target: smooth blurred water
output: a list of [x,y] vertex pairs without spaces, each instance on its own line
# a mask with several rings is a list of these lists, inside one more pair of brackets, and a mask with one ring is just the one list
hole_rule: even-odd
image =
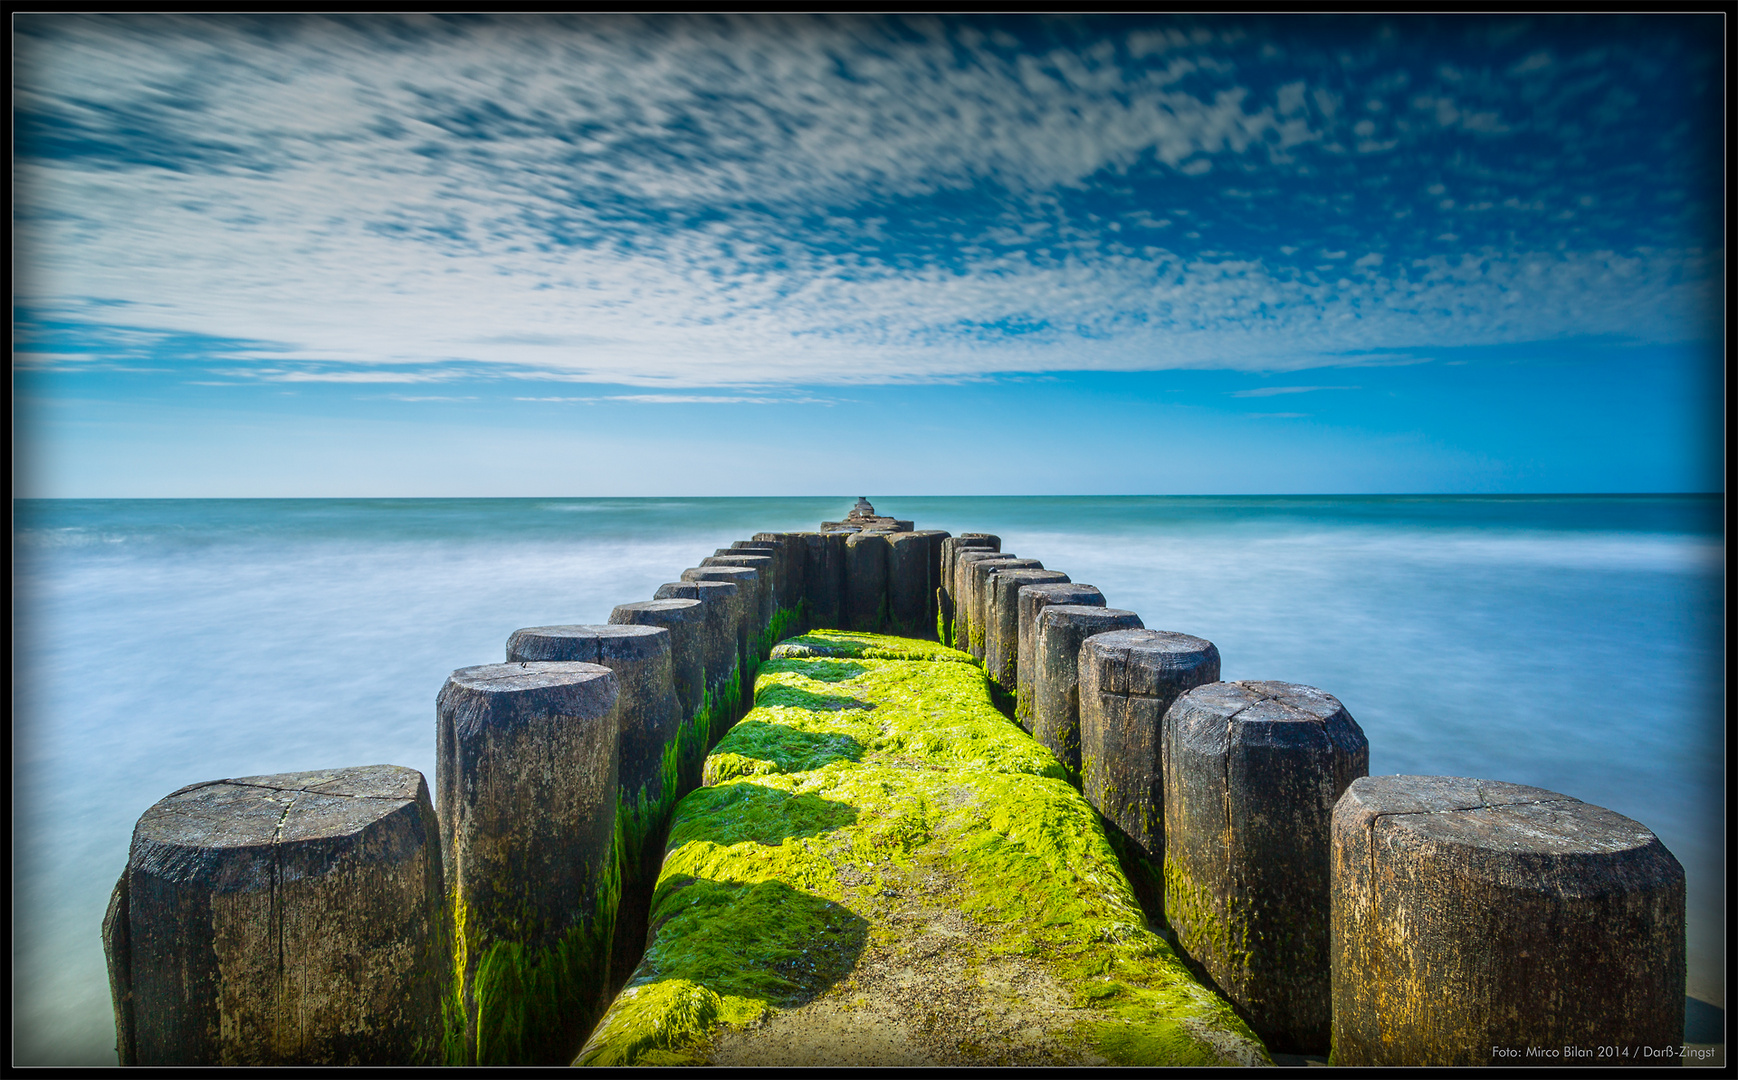
[[[137,817],[155,801],[184,784],[230,776],[385,762],[433,772],[434,697],[452,668],[502,659],[506,636],[524,625],[603,621],[614,604],[644,598],[716,549],[760,531],[807,529],[846,513],[854,496],[806,499],[20,501],[15,505],[14,784],[14,1027],[16,1064],[113,1064],[114,1032],[98,928]],[[1102,588],[1110,604],[1139,612],[1148,628],[1187,631],[1219,645],[1226,678],[1284,679],[1316,685],[1340,697],[1370,737],[1372,772],[1459,775],[1535,784],[1614,809],[1650,826],[1687,868],[1692,994],[1723,1005],[1724,906],[1723,543],[1719,497],[875,498],[878,511],[916,520],[918,527],[999,533],[1005,548]]]

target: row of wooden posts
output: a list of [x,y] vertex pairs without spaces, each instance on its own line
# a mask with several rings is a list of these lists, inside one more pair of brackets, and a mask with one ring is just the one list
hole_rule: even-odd
[[1055,754],[1097,809],[1147,914],[1275,1052],[1333,1053],[1337,1063],[1462,1064],[1526,1060],[1529,1048],[1670,1047],[1682,1040],[1684,982],[1684,872],[1650,831],[1622,816],[1536,787],[1448,777],[1369,776],[1366,737],[1335,697],[1298,683],[1222,681],[1216,646],[1189,634],[1145,629],[1136,613],[1108,607],[1100,590],[1001,550],[995,535],[914,530],[910,522],[871,518],[807,533],[764,533],[720,551],[643,601],[616,606],[607,625],[529,627],[508,638],[506,662],[456,670],[438,695],[436,792],[414,770],[384,765],[211,781],[175,791],[141,817],[103,928],[123,1064],[566,1063],[639,958],[669,810],[698,781],[705,752],[751,704],[754,673],[776,639],[809,628],[863,629],[939,638],[979,658],[1021,725]]

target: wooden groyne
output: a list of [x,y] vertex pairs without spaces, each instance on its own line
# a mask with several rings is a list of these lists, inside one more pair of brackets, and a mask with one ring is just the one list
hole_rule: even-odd
[[761,533],[705,557],[647,599],[617,605],[606,624],[527,627],[509,637],[503,662],[457,669],[438,694],[436,781],[387,765],[200,782],[172,793],[141,816],[102,928],[122,1064],[512,1064],[803,1063],[1260,1064],[1274,1054],[1325,1055],[1342,1064],[1481,1064],[1547,1061],[1677,1062],[1684,1018],[1684,870],[1641,824],[1561,794],[1486,779],[1369,775],[1365,733],[1335,696],[1297,683],[1222,680],[1218,648],[1179,629],[1158,629],[1062,572],[1002,550],[996,535],[918,530],[859,501],[851,515],[811,532]]

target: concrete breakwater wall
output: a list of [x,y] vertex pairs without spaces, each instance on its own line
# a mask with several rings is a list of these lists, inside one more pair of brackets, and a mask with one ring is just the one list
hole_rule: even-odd
[[672,808],[699,783],[707,752],[753,704],[756,673],[780,640],[823,627],[926,637],[971,653],[1004,697],[997,703],[1055,757],[1092,806],[1151,925],[1167,929],[1192,968],[1277,1053],[1333,1054],[1337,1063],[1470,1064],[1514,1060],[1529,1047],[1671,1047],[1681,1041],[1684,991],[1683,870],[1648,829],[1559,794],[1491,781],[1436,777],[1369,777],[1365,735],[1336,698],[1300,684],[1222,681],[1217,647],[1188,633],[1153,629],[1062,572],[1003,551],[995,535],[917,530],[862,503],[846,518],[806,533],[763,533],[714,553],[645,600],[618,605],[605,625],[532,627],[513,633],[503,662],[456,670],[438,696],[435,788],[414,771],[382,766],[205,782],[173,793],[142,816],[104,925],[121,1061],[128,1064],[566,1063],[639,959]]

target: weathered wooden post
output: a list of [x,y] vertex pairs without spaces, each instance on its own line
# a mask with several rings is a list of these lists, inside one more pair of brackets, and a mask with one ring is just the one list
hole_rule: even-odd
[[886,535],[886,585],[888,628],[890,632],[910,637],[929,636],[934,630],[933,619],[929,619],[929,544],[925,534],[913,532],[899,532]]
[[737,584],[729,581],[685,581],[662,584],[655,593],[655,599],[692,599],[702,603],[706,695],[698,711],[706,716],[708,747],[727,730],[741,710],[742,658],[740,645],[744,632],[741,625],[742,605]]
[[1003,571],[1020,570],[1044,570],[1040,560],[1019,558],[1012,556],[1002,556],[994,559],[975,560],[966,567],[966,605],[970,611],[971,651],[988,669],[993,588],[992,583],[995,576]]
[[1053,752],[1077,783],[1080,769],[1080,717],[1077,661],[1081,646],[1090,636],[1116,630],[1143,628],[1139,616],[1131,611],[1084,605],[1051,605],[1039,612],[1036,625],[1033,737]]
[[732,556],[756,555],[765,556],[771,560],[770,565],[762,570],[762,576],[770,582],[774,597],[774,612],[781,608],[794,608],[797,602],[793,595],[787,555],[778,543],[771,541],[734,541],[731,548],[715,550],[714,557],[721,559]]
[[212,781],[181,788],[151,807],[135,826],[127,866],[112,896],[102,930],[115,1003],[119,1062],[129,1065],[429,1065],[441,1062],[442,1004],[450,984],[450,930],[445,909],[438,826],[424,777],[412,768],[379,765]]
[[759,616],[765,605],[763,599],[763,583],[757,571],[741,567],[700,567],[685,569],[680,576],[683,581],[733,583],[739,589],[732,600],[735,610],[736,641],[739,681],[737,696],[745,711],[752,697],[753,686],[759,664],[758,641],[763,626]]
[[779,597],[775,563],[772,556],[737,554],[705,557],[701,563],[701,569],[720,567],[752,569],[758,574],[758,605],[756,615],[756,640],[760,631],[770,626],[779,606]]
[[1082,792],[1106,820],[1110,835],[1144,909],[1153,920],[1163,919],[1164,865],[1164,780],[1161,727],[1166,712],[1185,691],[1220,680],[1221,660],[1214,644],[1186,634],[1140,629],[1105,632],[1085,639],[1078,657]]
[[810,610],[810,623],[813,628],[844,628],[845,598],[845,534],[838,532],[795,533],[804,544],[804,595]]
[[437,801],[456,932],[455,962],[461,990],[462,1051],[448,1059],[479,1064],[551,1064],[569,1062],[604,1004],[620,878],[615,844],[617,773],[617,677],[606,667],[587,663],[519,663],[477,666],[454,671],[438,696]]
[[806,629],[807,611],[803,604],[806,593],[805,573],[805,549],[799,533],[756,533],[750,544],[769,543],[776,546],[781,568],[781,578],[785,585],[780,602],[782,606],[794,612],[800,612],[803,621],[791,628],[792,634]]
[[1449,777],[1383,776],[1354,779],[1332,811],[1332,1060],[1340,1065],[1677,1064],[1685,1016],[1685,882],[1683,868],[1650,830],[1625,816],[1545,789],[1494,781]]
[[[662,841],[669,812],[685,789],[682,765],[695,761],[694,782],[698,782],[698,763],[705,757],[705,735],[686,724],[674,687],[671,632],[661,626],[610,624],[536,627],[514,631],[506,645],[507,663],[573,661],[597,664],[614,672],[617,681],[618,759],[617,835],[622,875],[622,895],[612,956],[612,985],[623,983],[638,960],[655,879],[663,856]],[[663,601],[669,603],[700,605],[694,601]]]
[[735,583],[739,588],[735,600],[738,605],[739,648],[744,656],[748,655],[750,646],[763,626],[761,615],[767,606],[764,596],[764,582],[757,570],[739,566],[703,566],[682,570],[681,581],[714,581]]
[[864,531],[848,535],[845,544],[845,574],[846,624],[850,630],[880,632],[887,607],[887,566],[889,547],[885,533]]
[[[972,548],[955,552],[950,592],[953,598],[954,610],[953,647],[981,658],[982,644],[982,629],[974,625],[975,613],[972,608],[970,568],[972,564],[985,560],[1013,560],[1018,556],[984,548]],[[973,652],[974,642],[978,651]]]
[[682,717],[674,686],[671,635],[662,626],[607,624],[535,627],[517,630],[509,637],[506,648],[506,662],[583,662],[604,666],[615,674],[618,686],[618,782],[623,808],[631,817],[622,832],[637,849],[668,803],[673,803],[680,779],[677,774],[678,738]]
[[939,582],[937,597],[938,619],[938,634],[943,644],[957,648],[955,631],[957,600],[954,590],[954,570],[959,551],[978,549],[999,552],[1000,538],[989,534],[967,533],[942,539],[938,567]]
[[[701,600],[673,598],[629,603],[615,606],[608,620],[610,624],[661,627],[670,634],[672,680],[682,720],[693,718],[701,709],[706,688],[706,670],[705,609]],[[698,760],[696,758],[694,780],[698,780]]]
[[1017,592],[1018,624],[1015,721],[1028,732],[1033,731],[1038,667],[1038,617],[1044,608],[1053,604],[1079,605],[1105,607],[1105,598],[1095,586],[1073,583],[1051,583],[1021,587]]
[[1003,569],[996,572],[990,577],[986,611],[986,670],[990,678],[1009,693],[1016,692],[1018,685],[1018,599],[1020,588],[1025,585],[1069,583],[1069,576],[1058,571],[1037,569]]
[[1165,913],[1182,947],[1271,1048],[1283,1052],[1326,1053],[1330,1031],[1329,902],[1330,820],[1335,802],[1351,783],[1368,772],[1368,747],[1363,732],[1337,699],[1311,687],[1281,682],[1215,682],[1188,690],[1168,710],[1163,721]]
[[943,542],[951,536],[948,532],[940,530],[915,530],[912,535],[919,538],[923,545],[925,565],[924,608],[922,633],[926,638],[934,633],[939,641],[938,599],[939,595],[941,550]]
[[1140,615],[1115,607],[1094,607],[1085,603],[1051,603],[1039,612],[1033,653],[1038,669],[1032,685],[1032,737],[1048,747],[1078,784],[1081,770],[1081,702],[1079,698],[1079,650],[1088,637],[1114,630],[1140,630]]

